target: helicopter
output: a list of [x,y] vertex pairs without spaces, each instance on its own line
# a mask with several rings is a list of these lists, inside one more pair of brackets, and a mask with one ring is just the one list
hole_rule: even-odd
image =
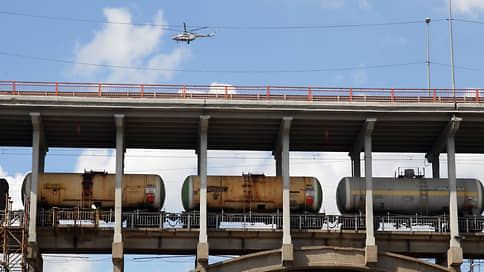
[[186,23],[184,23],[184,31],[183,33],[179,33],[173,36],[172,39],[172,40],[176,40],[177,42],[181,41],[183,42],[187,42],[187,44],[191,44],[189,43],[199,37],[213,37],[215,34],[215,32],[208,34],[202,34],[194,33],[191,31],[202,30],[200,29],[205,29],[208,27],[202,27],[194,29],[190,29],[187,31]]

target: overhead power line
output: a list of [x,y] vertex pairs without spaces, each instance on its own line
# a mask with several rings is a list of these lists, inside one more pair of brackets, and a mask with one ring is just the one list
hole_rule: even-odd
[[453,18],[453,21],[463,22],[467,23],[482,24],[484,25],[484,21],[473,20],[465,19],[459,19]]
[[179,72],[198,73],[214,73],[253,74],[276,73],[296,73],[319,72],[342,71],[370,69],[378,69],[408,66],[427,63],[423,61],[389,64],[385,64],[361,66],[345,67],[325,68],[282,70],[284,69],[272,70],[231,70],[225,69],[221,70],[201,69],[175,69],[156,67],[128,66],[104,64],[84,62],[54,58],[33,56],[0,51],[0,55],[41,61],[62,63],[67,64],[81,65],[106,68],[135,70],[150,71]]
[[[480,72],[484,72],[484,69],[474,67],[460,66],[456,66],[454,67],[460,69],[464,70]],[[451,66],[450,64],[435,62],[430,62],[433,64],[440,66],[450,67]]]
[[[17,16],[34,18],[41,19],[56,21],[67,21],[85,23],[108,24],[120,25],[141,26],[148,26],[159,27],[168,30],[177,31],[184,26],[180,25],[169,25],[163,24],[143,23],[121,22],[90,19],[81,18],[67,17],[63,17],[43,15],[30,14],[26,13],[6,11],[0,11],[0,14],[12,16]],[[171,29],[176,28],[178,29]]]
[[[372,27],[379,27],[414,24],[425,23],[425,20],[416,20],[400,21],[388,22],[366,23],[343,24],[323,25],[281,25],[269,26],[265,25],[251,26],[234,26],[218,25],[202,26],[205,27],[218,29],[235,30],[282,30],[327,29],[353,28]],[[155,24],[151,23],[138,23],[126,22],[108,21],[92,19],[69,17],[42,15],[19,12],[5,11],[0,10],[0,14],[12,16],[26,17],[56,21],[67,21],[85,23],[110,24],[121,25],[144,26],[148,26],[159,27],[171,31],[179,31],[184,27],[181,25]],[[444,21],[447,19],[436,19],[432,22],[439,22]],[[191,27],[203,27],[201,26],[195,25]]]
[[[303,25],[281,26],[230,26],[216,25],[212,25],[206,26],[209,28],[221,29],[238,30],[287,30],[310,29],[329,29],[352,28],[377,27],[393,26],[398,25],[403,25],[418,24],[425,23],[425,20],[412,20],[410,21],[398,21],[392,22],[370,23],[365,23],[345,24],[323,25]],[[432,22],[440,22],[445,21],[445,19],[437,19]]]

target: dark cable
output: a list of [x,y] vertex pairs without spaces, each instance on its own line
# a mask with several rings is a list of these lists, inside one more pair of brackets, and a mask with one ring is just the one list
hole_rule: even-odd
[[0,51],[0,55],[29,59],[52,62],[55,62],[69,64],[74,64],[107,68],[126,69],[135,70],[158,71],[186,72],[193,73],[235,73],[252,74],[275,73],[297,73],[318,72],[341,71],[368,69],[377,69],[397,67],[407,66],[419,64],[426,64],[423,61],[391,64],[350,67],[330,68],[326,68],[291,70],[210,70],[188,69],[171,69],[156,67],[125,66],[93,63],[81,62],[70,60],[66,60],[54,58],[38,57]]

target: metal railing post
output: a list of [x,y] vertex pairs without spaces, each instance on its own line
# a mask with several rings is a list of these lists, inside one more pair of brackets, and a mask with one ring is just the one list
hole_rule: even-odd
[[225,86],[225,99],[229,98],[228,97],[228,86]]
[[300,214],[299,216],[299,230],[303,229],[302,228],[302,218]]
[[216,215],[216,230],[220,229],[219,228],[219,218],[217,213]]
[[311,89],[309,86],[308,91],[308,100],[311,101],[312,99]]
[[186,85],[183,85],[183,98],[186,98]]
[[187,225],[189,231],[190,229],[191,231],[191,228],[190,215],[189,213],[187,219],[188,223],[188,227]]
[[160,213],[159,218],[159,228],[162,229],[163,229],[163,215],[164,214]]
[[101,94],[102,91],[102,87],[101,84],[98,84],[98,96],[101,97],[102,96],[102,92]]
[[436,89],[433,89],[433,101],[435,104],[436,100]]
[[438,231],[439,233],[442,232],[441,225],[441,218],[439,215],[438,220]]
[[59,85],[58,87],[58,82],[56,82],[56,96],[58,96],[58,89]]
[[476,103],[479,103],[479,89],[476,89]]
[[352,102],[353,94],[353,88],[350,88],[350,102]]
[[141,84],[141,98],[145,97],[144,96],[144,86],[145,85]]
[[274,215],[272,215],[272,220],[271,229],[275,229]]
[[392,88],[391,91],[391,102],[394,102],[394,88]]
[[270,88],[271,87],[267,86],[267,100],[271,99],[270,98]]
[[359,230],[358,229],[358,216],[355,216],[355,231]]
[[15,95],[16,93],[16,83],[14,80],[12,83],[12,95]]
[[52,228],[55,228],[55,220],[56,222],[55,217],[55,209],[52,209]]

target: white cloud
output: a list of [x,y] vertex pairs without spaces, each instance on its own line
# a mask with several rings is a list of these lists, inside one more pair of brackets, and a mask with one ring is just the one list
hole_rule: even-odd
[[227,93],[230,94],[236,94],[237,92],[235,87],[234,87],[230,84],[226,83],[212,82],[209,89],[209,93],[220,94],[225,94],[225,87],[227,87]]
[[[160,25],[167,24],[163,19],[163,13],[160,9],[153,18],[153,25],[143,25],[143,26],[124,24],[105,24],[103,29],[94,32],[94,36],[91,41],[83,45],[79,45],[75,52],[75,61],[81,63],[91,63],[104,65],[117,66],[142,67],[152,68],[152,70],[145,70],[110,68],[99,67],[79,64],[75,65],[73,69],[73,74],[82,78],[91,78],[100,75],[104,76],[103,81],[110,82],[133,82],[137,83],[141,82],[150,83],[158,82],[163,80],[168,81],[172,79],[176,69],[184,59],[186,59],[190,54],[189,48],[179,47],[168,53],[161,53],[160,41],[166,30],[154,25]],[[129,9],[117,8],[104,8],[104,14],[107,21],[131,23],[131,15]]]
[[[192,94],[218,94],[225,95],[226,88],[227,86],[227,94],[235,94],[237,93],[237,89],[230,84],[226,83],[212,82],[208,88],[208,92],[203,89],[202,90],[198,89],[193,90],[189,88],[185,89],[180,89],[179,88],[178,93],[182,93],[185,91],[187,95]],[[220,96],[218,97],[222,97],[224,96]]]
[[[477,17],[480,13],[484,12],[484,0],[453,0],[452,4],[453,6],[453,10],[454,10],[458,13],[466,14],[472,16]],[[448,1],[444,0],[444,4],[448,5]]]
[[58,272],[74,272],[89,271],[93,271],[93,267],[90,258],[86,256],[78,255],[68,255],[62,254],[64,255],[43,255],[43,265],[45,271]]
[[9,184],[9,197],[10,195],[12,202],[13,200],[12,208],[15,210],[21,209],[23,208],[23,204],[21,200],[21,189],[23,180],[25,175],[21,173],[17,173],[13,175],[9,175],[9,173],[3,170],[2,166],[0,166],[0,177],[5,178]]

